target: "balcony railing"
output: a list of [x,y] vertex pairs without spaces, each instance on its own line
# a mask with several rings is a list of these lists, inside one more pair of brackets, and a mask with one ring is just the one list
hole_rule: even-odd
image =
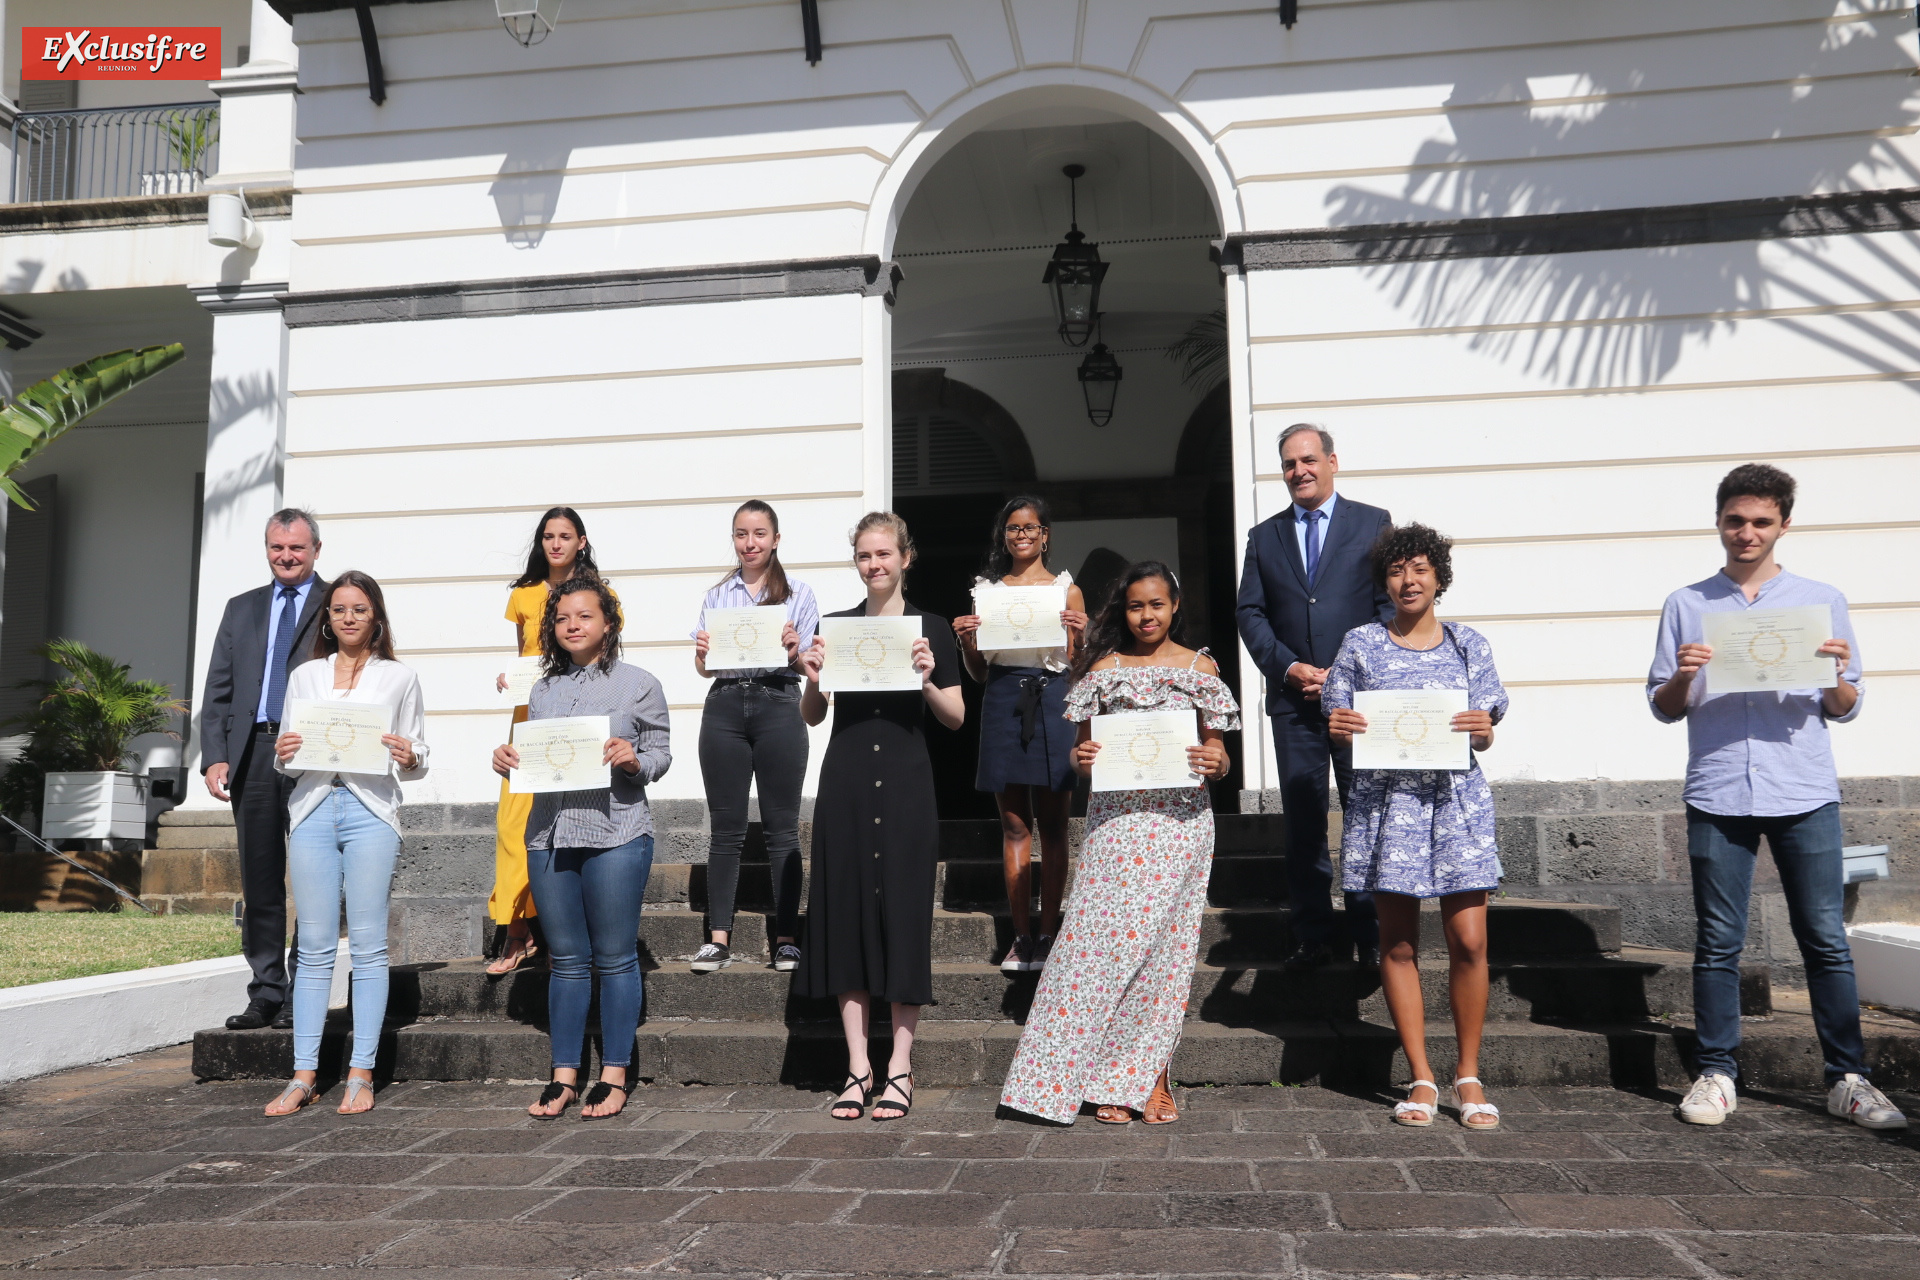
[[200,190],[206,174],[217,170],[218,103],[191,103],[136,107],[20,113],[12,126],[13,164],[8,201],[18,203],[186,193]]

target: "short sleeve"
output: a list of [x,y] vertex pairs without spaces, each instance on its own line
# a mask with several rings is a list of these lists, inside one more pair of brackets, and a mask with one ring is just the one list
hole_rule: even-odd
[[954,633],[948,619],[930,614],[922,614],[922,630],[929,643],[935,662],[931,680],[936,688],[945,689],[961,684],[961,670]]
[[1509,707],[1509,699],[1498,674],[1490,644],[1485,637],[1473,629],[1462,627],[1462,637],[1469,659],[1469,704],[1472,708],[1488,711],[1494,724],[1500,724]]
[[504,619],[524,628],[525,620],[523,605],[523,597],[521,589],[516,588],[510,591],[504,614]]
[[1238,706],[1229,688],[1218,677],[1202,675],[1190,692],[1195,708],[1199,712],[1202,723],[1207,729],[1219,732],[1227,732],[1239,729],[1241,724]]
[[1065,701],[1063,717],[1070,722],[1082,724],[1101,712],[1103,687],[1095,672],[1090,672],[1071,686]]
[[1321,691],[1320,698],[1323,713],[1336,709],[1350,710],[1353,706],[1353,696],[1361,681],[1360,653],[1357,638],[1364,628],[1355,628],[1344,638]]

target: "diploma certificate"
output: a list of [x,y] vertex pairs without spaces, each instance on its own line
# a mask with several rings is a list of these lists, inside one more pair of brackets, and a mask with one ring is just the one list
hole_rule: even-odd
[[1454,731],[1451,726],[1452,716],[1469,709],[1466,690],[1377,690],[1355,692],[1353,709],[1367,718],[1367,731],[1353,736],[1352,760],[1354,769],[1397,770],[1465,770],[1471,768],[1470,734]]
[[1835,687],[1839,681],[1836,660],[1830,655],[1820,655],[1815,651],[1833,636],[1831,612],[1826,604],[1774,610],[1742,610],[1704,613],[1701,618],[1704,642],[1711,646],[1714,654],[1705,668],[1709,695]]
[[920,691],[923,677],[912,666],[911,650],[914,641],[922,638],[922,619],[911,616],[878,617],[823,617],[820,622],[820,635],[826,647],[819,688],[829,692]]
[[704,628],[710,635],[710,646],[704,665],[709,671],[751,668],[787,668],[790,659],[781,639],[786,620],[785,605],[711,609],[706,611]]
[[1022,586],[990,585],[976,587],[973,592],[976,613],[982,618],[975,645],[983,652],[1019,649],[1065,647],[1066,633],[1059,616],[1066,606],[1066,591],[1062,585]]
[[287,768],[309,771],[386,775],[393,765],[391,754],[380,738],[390,731],[393,709],[388,704],[347,700],[287,700],[281,728],[300,735],[303,743]]
[[527,705],[532,687],[541,678],[545,659],[540,655],[511,658],[505,668],[507,688],[498,694],[501,706],[518,707]]
[[610,718],[604,715],[546,719],[514,724],[511,738],[520,755],[520,767],[510,771],[509,792],[519,794],[606,789],[611,785],[610,766],[604,763],[604,748],[610,733]]
[[1101,715],[1092,718],[1091,740],[1100,744],[1100,751],[1095,755],[1091,783],[1093,791],[1107,791],[1195,787],[1203,780],[1192,771],[1186,748],[1199,745],[1197,714],[1191,709],[1178,711]]

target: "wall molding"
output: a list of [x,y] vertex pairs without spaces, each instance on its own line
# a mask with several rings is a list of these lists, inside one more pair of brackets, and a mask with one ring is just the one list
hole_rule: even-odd
[[628,270],[495,280],[440,282],[343,290],[291,292],[280,295],[289,328],[515,315],[665,305],[843,294],[884,297],[891,303],[902,275],[898,266],[872,255],[679,268]]
[[1707,203],[1539,215],[1265,232],[1236,233],[1217,243],[1216,256],[1221,265],[1250,271],[1302,269],[1470,258],[1537,255],[1880,232],[1920,230],[1920,188],[1812,196],[1785,196]]

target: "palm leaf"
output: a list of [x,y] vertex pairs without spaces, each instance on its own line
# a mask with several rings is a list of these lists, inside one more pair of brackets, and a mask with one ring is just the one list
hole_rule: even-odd
[[1224,308],[1219,308],[1196,322],[1182,337],[1166,348],[1165,355],[1182,366],[1182,383],[1208,392],[1227,376],[1227,328]]
[[40,451],[80,421],[184,357],[184,345],[174,344],[113,352],[60,371],[20,392],[12,405],[0,407],[0,489],[18,505],[31,510],[33,505],[12,477]]

